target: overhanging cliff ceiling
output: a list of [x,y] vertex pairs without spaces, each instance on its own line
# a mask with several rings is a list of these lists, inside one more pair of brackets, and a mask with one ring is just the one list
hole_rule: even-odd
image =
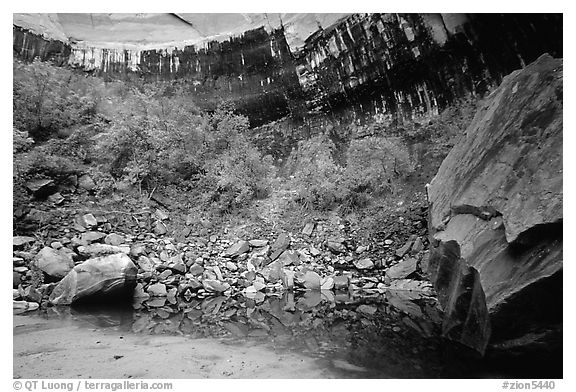
[[323,14],[289,13],[247,13],[243,14],[235,13],[202,14],[188,13],[126,13],[122,14],[106,13],[54,13],[52,14],[13,14],[14,24],[23,27],[52,39],[67,40],[78,45],[103,48],[149,49],[176,46],[197,45],[204,42],[226,40],[233,36],[237,36],[247,31],[263,27],[268,31],[284,26],[287,42],[293,51],[302,47],[307,37],[320,28],[326,28],[348,14],[331,13]]

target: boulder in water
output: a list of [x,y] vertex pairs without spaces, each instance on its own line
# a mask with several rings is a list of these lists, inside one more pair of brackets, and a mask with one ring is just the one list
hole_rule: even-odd
[[123,296],[127,299],[131,299],[133,290],[136,284],[136,278],[137,268],[128,256],[123,253],[109,255],[90,259],[74,267],[59,283],[52,292],[49,298],[50,302],[55,305],[68,305],[80,300],[103,296]]

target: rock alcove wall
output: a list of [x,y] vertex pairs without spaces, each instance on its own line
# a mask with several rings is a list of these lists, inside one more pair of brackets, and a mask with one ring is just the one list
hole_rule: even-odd
[[[287,42],[287,30],[294,30],[304,19],[292,21],[290,26],[261,26],[237,35],[215,41],[208,40],[194,45],[178,44],[156,48],[110,47],[71,40],[64,42],[61,38],[62,34],[42,35],[30,29],[30,25],[15,20],[13,46],[15,56],[28,61],[36,57],[76,67],[104,77],[117,78],[139,77],[149,80],[187,80],[201,108],[212,109],[223,99],[234,100],[240,111],[249,117],[253,127],[290,115],[299,119],[311,112],[334,114],[349,121],[359,121],[376,116],[389,121],[410,121],[415,118],[435,114],[449,103],[468,94],[481,94],[499,83],[503,76],[533,61],[545,51],[556,57],[562,57],[562,14],[516,15],[483,14],[479,15],[451,14],[351,14],[314,32],[299,47]],[[57,16],[52,16],[52,24],[57,26]]]

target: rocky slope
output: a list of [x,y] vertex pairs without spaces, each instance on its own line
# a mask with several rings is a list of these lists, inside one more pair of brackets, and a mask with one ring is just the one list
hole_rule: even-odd
[[562,164],[563,128],[563,61],[545,55],[529,66],[506,77],[500,87],[492,93],[460,140],[446,158],[428,189],[430,208],[429,228],[434,246],[431,253],[429,270],[446,313],[443,329],[445,335],[483,352],[490,341],[494,343],[508,341],[520,345],[543,339],[558,328],[562,321],[563,197],[563,168]]
[[[58,184],[53,184],[48,198],[34,200],[32,209],[16,224],[20,235],[14,237],[14,306],[19,312],[89,301],[121,300],[150,311],[161,308],[173,313],[197,307],[199,303],[218,299],[220,305],[231,309],[248,300],[260,304],[274,297],[291,296],[299,305],[310,311],[322,302],[346,304],[352,318],[357,314],[371,315],[384,313],[421,336],[429,337],[436,333],[440,317],[430,284],[423,279],[422,264],[427,252],[426,223],[426,208],[416,204],[391,211],[378,233],[372,234],[372,242],[366,242],[349,222],[336,217],[302,222],[297,233],[272,227],[263,220],[246,220],[239,227],[228,225],[219,227],[208,221],[172,213],[165,204],[150,199],[150,205],[122,211],[112,208],[105,199],[94,200],[90,194],[97,188],[81,186],[62,189],[66,202],[58,195]],[[293,317],[293,309],[285,311],[282,317]],[[84,178],[79,184],[91,182]]]

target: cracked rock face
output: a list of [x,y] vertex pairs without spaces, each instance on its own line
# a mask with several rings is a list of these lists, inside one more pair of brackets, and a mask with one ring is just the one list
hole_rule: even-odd
[[562,224],[563,214],[562,165],[563,61],[544,55],[531,65],[506,77],[499,88],[491,94],[486,103],[478,112],[466,132],[444,161],[428,189],[430,208],[430,232],[437,246],[431,252],[429,270],[446,312],[444,334],[483,353],[489,341],[514,339],[561,320]]

